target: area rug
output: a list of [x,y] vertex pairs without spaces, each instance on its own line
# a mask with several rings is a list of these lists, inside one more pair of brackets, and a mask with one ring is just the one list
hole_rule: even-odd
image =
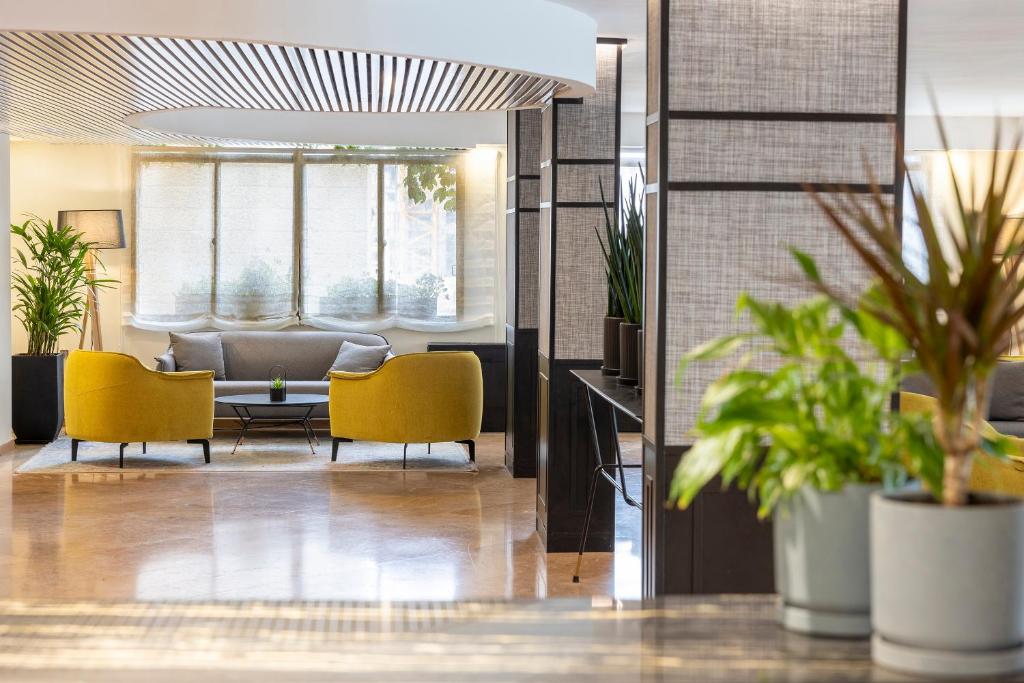
[[[340,444],[337,462],[331,462],[331,438],[323,438],[314,455],[303,437],[279,435],[260,435],[246,440],[232,456],[234,438],[216,436],[211,442],[211,464],[204,464],[202,446],[183,442],[149,443],[144,456],[140,444],[134,443],[125,448],[124,470],[118,468],[118,444],[84,442],[80,444],[77,462],[70,462],[71,439],[63,437],[43,447],[16,470],[16,474],[64,474],[126,472],[227,472],[402,471],[402,444],[363,442],[344,443]],[[453,443],[431,444],[429,455],[425,444],[409,444],[408,449],[407,472],[428,472],[476,473],[476,464],[469,461],[465,446]]]

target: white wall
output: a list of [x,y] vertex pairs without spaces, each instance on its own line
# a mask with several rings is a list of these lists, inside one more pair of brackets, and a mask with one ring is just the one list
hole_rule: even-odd
[[[12,437],[11,422],[11,337],[10,318],[0,315],[0,384],[4,389],[0,396],[0,444],[6,443]],[[11,177],[10,172],[10,143],[8,134],[0,134],[0,216],[10,212]],[[2,259],[0,266],[0,276],[6,284],[10,282],[10,259]],[[3,286],[0,290],[0,306],[10,308],[10,286]],[[6,253],[10,248],[10,231],[4,230],[0,239],[0,253]]]
[[[124,145],[76,145],[16,141],[11,144],[11,200],[10,213],[12,222],[23,222],[26,212],[56,221],[57,211],[63,209],[123,209],[127,231],[131,229],[133,201],[132,190],[131,147]],[[152,358],[166,350],[167,334],[142,330],[122,325],[122,311],[127,302],[127,292],[119,287],[111,290],[101,290],[99,298],[101,325],[105,350],[121,351],[135,356],[152,366]],[[498,301],[495,313],[496,324],[486,328],[447,334],[416,332],[396,329],[382,331],[400,354],[425,350],[428,341],[504,342],[504,272],[496,275]],[[126,281],[130,271],[128,250],[101,252],[109,277]],[[15,322],[13,332],[6,334],[0,329],[0,339],[10,339],[15,353],[26,351],[27,339],[20,323]],[[500,210],[496,216],[498,262],[502,270],[505,259],[504,216]],[[62,348],[77,348],[78,336],[70,336],[62,342]],[[498,208],[505,207],[504,182],[499,182]],[[0,212],[5,203],[0,196]]]

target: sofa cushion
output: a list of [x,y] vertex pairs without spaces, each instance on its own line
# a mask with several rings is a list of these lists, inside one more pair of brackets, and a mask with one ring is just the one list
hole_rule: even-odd
[[996,366],[991,393],[989,416],[991,420],[1009,421],[1018,420],[1024,420],[1024,362],[1018,361],[1000,361]]
[[386,345],[388,341],[379,335],[363,333],[332,331],[284,330],[280,331],[224,331],[222,335],[226,376],[228,380],[267,380],[270,368],[275,365],[281,365],[285,367],[289,382],[297,380],[321,381],[335,359],[343,342],[348,341],[365,346]]
[[221,336],[220,332],[182,334],[170,333],[170,344],[176,371],[185,371],[210,370],[214,371],[216,380],[225,380],[225,367]]
[[346,341],[341,346],[333,364],[325,374],[323,379],[328,381],[330,372],[337,371],[356,373],[364,373],[371,372],[379,368],[391,352],[391,345],[379,346],[365,346]]

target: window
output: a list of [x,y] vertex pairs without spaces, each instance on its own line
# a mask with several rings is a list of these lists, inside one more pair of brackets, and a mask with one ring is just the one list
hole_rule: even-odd
[[498,275],[496,246],[499,160],[491,149],[468,152],[302,151],[286,152],[139,152],[137,158],[134,252],[135,272],[131,324],[147,329],[278,328],[298,323],[324,328],[376,330],[392,327],[431,330],[469,329],[493,324]]

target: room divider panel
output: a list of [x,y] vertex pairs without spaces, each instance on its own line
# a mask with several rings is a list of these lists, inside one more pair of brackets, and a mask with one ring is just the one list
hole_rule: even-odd
[[789,247],[797,247],[813,255],[830,281],[861,287],[868,277],[804,191],[804,182],[824,190],[836,183],[858,192],[869,191],[864,162],[893,201],[893,211],[899,217],[902,175],[896,140],[903,129],[907,0],[715,0],[648,0],[647,245],[645,317],[644,532],[644,594],[771,591],[772,587],[771,533],[769,524],[758,522],[745,494],[709,486],[686,512],[665,510],[664,504],[674,468],[693,440],[690,436],[704,388],[724,371],[726,363],[696,364],[677,379],[675,367],[683,352],[711,338],[743,329],[733,314],[737,296],[744,290],[757,297],[791,302],[810,295],[810,289],[799,286]]
[[536,473],[537,393],[537,315],[539,209],[540,197],[540,154],[542,115],[539,109],[512,111],[508,113],[507,198],[506,225],[507,293],[506,302],[507,402],[505,441],[505,463],[513,477],[534,477]]
[[[606,208],[612,217],[618,214],[620,137],[621,52],[624,41],[617,39],[598,39],[596,95],[581,99],[554,99],[543,111],[540,174],[540,204],[538,344],[537,529],[549,552],[576,550],[582,533],[589,479],[594,463],[583,385],[570,376],[572,369],[600,367],[602,355],[602,325],[607,303],[607,285],[603,257],[594,229],[604,224]],[[614,508],[611,487],[601,487],[588,540],[588,550],[611,550],[614,542]],[[603,185],[606,202],[602,200],[599,181]]]

